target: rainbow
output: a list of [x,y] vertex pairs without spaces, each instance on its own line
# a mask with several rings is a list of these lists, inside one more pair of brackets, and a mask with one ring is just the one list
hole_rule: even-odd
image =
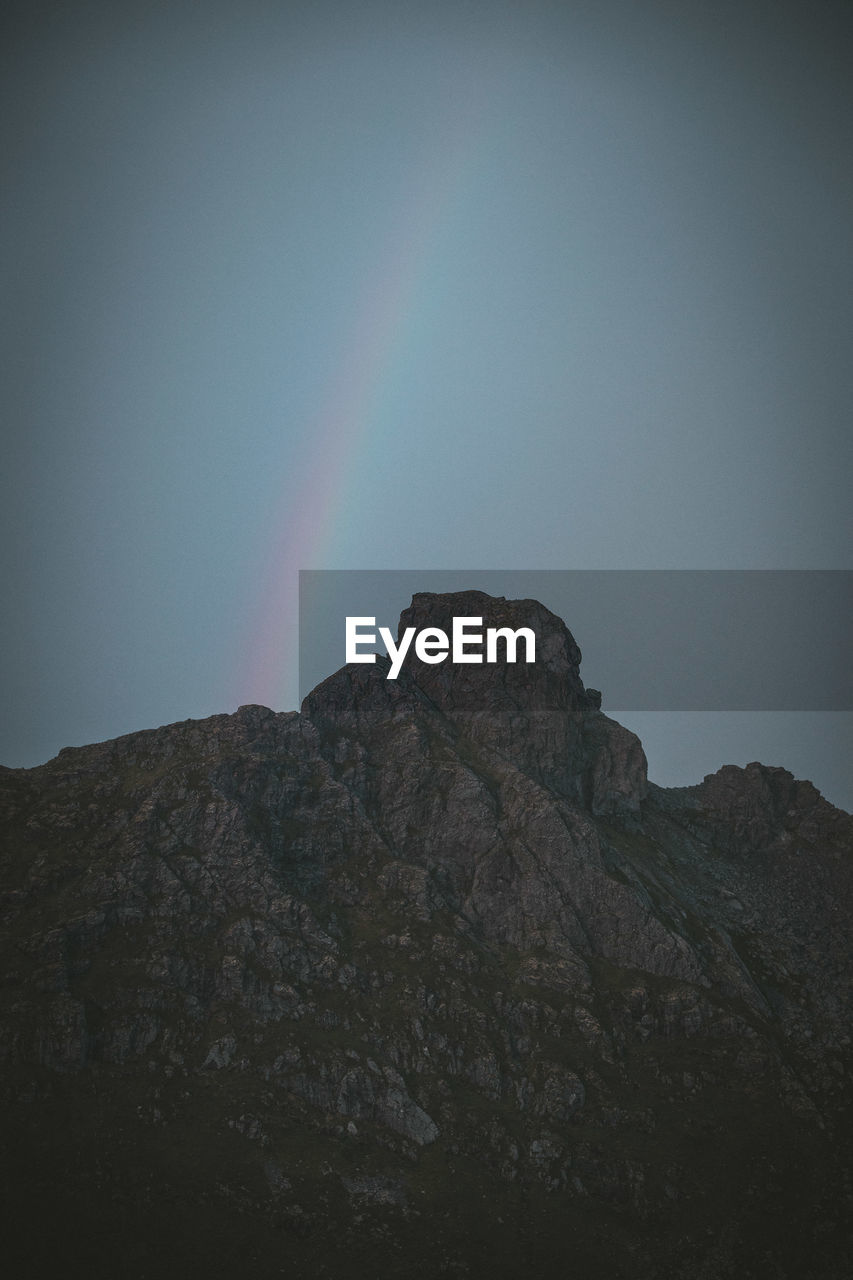
[[266,705],[292,707],[297,699],[299,569],[327,567],[336,550],[336,530],[351,498],[349,491],[353,461],[380,428],[384,406],[401,368],[421,316],[428,305],[428,286],[442,241],[442,233],[462,195],[472,153],[482,136],[483,94],[471,92],[465,112],[432,131],[432,146],[424,159],[412,166],[394,226],[369,288],[356,307],[351,336],[325,404],[320,406],[309,452],[302,465],[301,502],[295,511],[290,503],[266,543],[266,567],[260,572],[256,596],[258,604],[248,619],[233,703],[252,701]]

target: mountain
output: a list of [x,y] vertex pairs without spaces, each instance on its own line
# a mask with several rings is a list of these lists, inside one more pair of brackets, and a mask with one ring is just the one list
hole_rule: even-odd
[[415,596],[399,626],[449,627],[452,616],[482,616],[486,625],[535,628],[536,664],[407,665],[390,681],[387,661],[345,667],[314,689],[298,714],[253,707],[70,750],[37,769],[0,771],[3,829],[1,1011],[6,1273],[12,1276],[386,1278],[472,1277],[847,1280],[851,1269],[851,818],[782,768],[725,766],[696,786],[664,790],[648,782],[641,742],[600,710],[601,696],[581,683],[579,647],[561,620],[537,603],[465,593]]

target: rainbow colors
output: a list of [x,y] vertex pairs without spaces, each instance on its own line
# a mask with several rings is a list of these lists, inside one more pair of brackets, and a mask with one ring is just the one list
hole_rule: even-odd
[[266,565],[257,589],[258,606],[248,621],[245,652],[241,655],[238,686],[240,702],[249,699],[273,706],[292,705],[297,679],[299,569],[326,566],[331,559],[346,560],[346,550],[337,538],[342,516],[352,501],[351,472],[360,453],[387,425],[386,404],[415,342],[422,317],[430,309],[430,278],[440,257],[444,229],[462,198],[472,157],[483,139],[484,95],[472,91],[462,115],[433,128],[426,155],[410,169],[394,226],[369,287],[354,307],[350,338],[325,404],[320,406],[301,470],[300,499],[295,510],[291,500],[268,539]]

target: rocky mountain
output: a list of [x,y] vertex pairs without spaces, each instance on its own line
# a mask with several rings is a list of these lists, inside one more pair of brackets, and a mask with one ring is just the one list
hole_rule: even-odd
[[726,766],[694,787],[664,790],[649,783],[639,739],[607,717],[579,677],[580,651],[563,622],[537,603],[463,594],[415,596],[400,626],[448,626],[452,615],[482,615],[488,625],[536,628],[536,665],[407,665],[392,682],[385,661],[341,669],[289,714],[255,706],[64,752],[39,769],[0,771],[4,835],[0,1006],[6,1273],[11,1276],[385,1278],[472,1277],[847,1280],[851,1267],[851,819],[782,768]]

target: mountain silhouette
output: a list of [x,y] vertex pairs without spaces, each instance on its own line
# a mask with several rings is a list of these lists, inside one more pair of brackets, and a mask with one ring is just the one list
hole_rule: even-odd
[[0,1003],[7,1273],[15,1276],[228,1277],[599,1277],[647,1280],[846,1277],[851,1275],[851,818],[781,767],[725,766],[693,787],[662,789],[649,782],[640,740],[601,711],[601,695],[582,685],[579,647],[562,621],[538,603],[465,593],[415,595],[399,627],[449,627],[453,616],[481,616],[486,626],[535,629],[536,663],[406,665],[389,681],[387,660],[344,667],[310,692],[298,714],[255,706],[65,751],[40,768],[0,770],[3,822],[2,999]]

